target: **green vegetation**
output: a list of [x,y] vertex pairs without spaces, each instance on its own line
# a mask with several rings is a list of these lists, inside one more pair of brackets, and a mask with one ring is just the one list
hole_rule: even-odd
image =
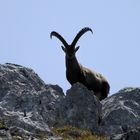
[[[107,140],[107,136],[99,136],[92,134],[89,130],[81,129],[75,127],[69,126],[63,126],[65,127],[57,128],[53,128],[52,130],[55,136],[58,137],[62,137],[63,139],[64,140]],[[48,134],[42,132],[35,134],[35,136],[36,138],[41,139],[48,138]],[[26,140],[26,138],[21,138],[23,137],[18,136],[18,134],[12,134],[13,140],[21,140],[25,139]],[[4,120],[0,120],[0,128],[3,129],[7,129],[7,128],[6,124]]]
[[48,138],[48,134],[44,132],[40,132],[40,133],[35,134],[35,137],[39,139],[41,139]]
[[6,124],[4,120],[0,119],[0,129],[7,129],[7,128]]
[[26,140],[28,139],[24,139],[19,136],[13,136],[13,138],[12,136],[13,140]]
[[90,131],[77,128],[70,126],[65,126],[61,128],[53,128],[53,130],[52,130],[56,136],[62,137],[64,140],[107,140],[107,137],[105,136],[101,136],[93,135]]

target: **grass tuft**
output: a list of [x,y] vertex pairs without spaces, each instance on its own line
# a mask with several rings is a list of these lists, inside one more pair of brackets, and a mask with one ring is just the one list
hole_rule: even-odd
[[93,135],[90,131],[82,129],[77,128],[75,127],[69,126],[65,126],[61,128],[53,128],[53,130],[52,130],[56,136],[62,137],[64,140],[107,140],[107,136],[101,136]]

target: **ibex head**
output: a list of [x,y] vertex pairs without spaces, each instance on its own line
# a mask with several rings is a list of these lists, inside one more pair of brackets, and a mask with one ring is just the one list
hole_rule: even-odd
[[82,35],[88,31],[92,32],[93,33],[92,29],[88,27],[84,27],[86,28],[81,29],[77,34],[72,43],[69,45],[65,40],[59,33],[55,32],[56,31],[51,32],[50,37],[51,39],[53,35],[54,36],[58,38],[63,44],[65,46],[61,46],[63,51],[65,52],[67,57],[69,58],[73,58],[71,57],[75,56],[75,54],[79,48],[80,46],[75,47],[76,45],[76,44]]

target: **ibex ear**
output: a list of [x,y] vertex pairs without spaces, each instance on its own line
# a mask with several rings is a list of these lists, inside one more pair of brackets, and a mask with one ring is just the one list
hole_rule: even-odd
[[79,46],[75,48],[75,52],[77,52],[80,47],[81,46]]
[[62,50],[66,53],[66,48],[62,46],[61,45]]

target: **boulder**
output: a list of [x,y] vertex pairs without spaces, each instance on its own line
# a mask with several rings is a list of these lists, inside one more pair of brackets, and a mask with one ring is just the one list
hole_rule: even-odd
[[110,137],[110,140],[140,140],[140,128],[135,128],[137,129],[130,130],[127,132],[122,134],[118,134]]
[[61,103],[59,109],[59,125],[71,125],[80,128],[89,129],[97,132],[100,119],[101,111],[101,106],[102,108],[100,101],[95,97],[93,92],[88,90],[85,86],[79,83],[77,83],[73,85],[71,89],[68,90],[65,98]]
[[107,98],[101,102],[102,104],[102,115],[101,124],[100,122],[101,129],[108,134],[118,134],[126,132],[132,129],[136,128],[140,126],[140,88],[124,88],[117,93]]

